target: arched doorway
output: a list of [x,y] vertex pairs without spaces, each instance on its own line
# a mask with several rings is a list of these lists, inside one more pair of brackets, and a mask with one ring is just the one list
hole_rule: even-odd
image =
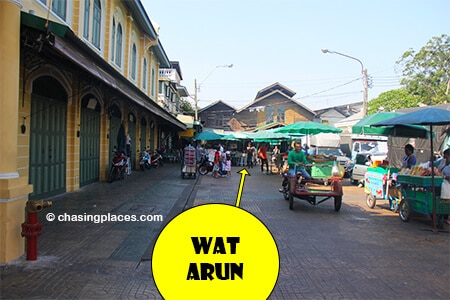
[[80,186],[82,186],[99,180],[100,156],[100,102],[92,95],[86,95],[81,102],[80,127]]
[[34,81],[31,102],[30,127],[30,143],[29,176],[29,183],[33,185],[33,191],[30,195],[30,199],[52,196],[66,191],[66,144],[67,110],[67,92],[63,87],[55,78],[48,76],[43,76]]
[[136,162],[137,145],[136,136],[136,118],[134,114],[129,112],[128,117],[128,135],[130,136],[131,140],[131,168],[135,170]]
[[110,108],[109,110],[110,120],[109,141],[110,157],[109,161],[111,161],[113,157],[113,152],[114,148],[119,146],[117,142],[117,138],[122,121],[122,114],[120,109],[117,105],[113,104]]
[[146,136],[147,122],[145,118],[142,118],[140,124],[140,149],[136,149],[140,151],[146,150]]

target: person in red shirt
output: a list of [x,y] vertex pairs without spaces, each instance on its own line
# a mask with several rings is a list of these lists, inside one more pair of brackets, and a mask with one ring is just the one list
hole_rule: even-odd
[[261,172],[265,171],[264,170],[264,164],[266,167],[266,173],[269,174],[268,160],[267,157],[267,147],[265,143],[262,143],[258,149],[258,155],[261,161]]

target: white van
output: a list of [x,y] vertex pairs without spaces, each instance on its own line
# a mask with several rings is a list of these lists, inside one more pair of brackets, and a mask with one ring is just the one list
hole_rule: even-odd
[[379,136],[361,136],[360,135],[352,137],[352,152],[351,157],[353,161],[355,161],[357,154],[361,154],[370,155],[372,160],[382,160],[386,159],[388,151],[388,146],[387,137]]

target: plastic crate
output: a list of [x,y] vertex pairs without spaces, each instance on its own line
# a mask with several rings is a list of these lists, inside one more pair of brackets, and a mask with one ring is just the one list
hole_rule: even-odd
[[313,164],[311,167],[311,176],[314,178],[319,179],[328,178],[332,177],[332,169],[334,161],[325,161],[327,162],[322,162]]
[[[403,196],[410,201],[411,206],[413,211],[418,212],[424,214],[431,214],[433,210],[432,192],[430,191],[403,190]],[[438,194],[436,200],[437,205],[436,206],[436,214],[450,214],[450,202],[443,201],[442,202]]]
[[[399,173],[397,182],[401,183],[419,186],[424,187],[428,187],[432,186],[432,180],[431,176],[424,176],[408,175],[400,174]],[[434,179],[434,186],[436,187],[441,185],[443,178],[439,176],[435,176]]]

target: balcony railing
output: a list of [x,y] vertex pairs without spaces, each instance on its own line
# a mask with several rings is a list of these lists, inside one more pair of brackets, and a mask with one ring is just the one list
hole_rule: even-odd
[[173,82],[175,82],[179,84],[181,80],[178,73],[176,69],[160,69],[159,72],[159,78],[166,78]]

